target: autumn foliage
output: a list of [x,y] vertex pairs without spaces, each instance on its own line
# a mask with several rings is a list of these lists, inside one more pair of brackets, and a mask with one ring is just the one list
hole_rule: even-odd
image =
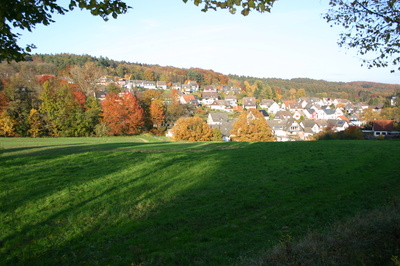
[[150,116],[154,127],[160,127],[163,123],[165,118],[164,105],[163,101],[160,100],[160,99],[156,99],[152,101],[150,107]]
[[249,109],[241,114],[235,122],[231,131],[232,139],[234,141],[252,142],[253,141],[274,141],[274,136],[271,130],[262,114],[258,110],[254,109]]
[[134,135],[140,133],[144,124],[144,111],[140,106],[135,96],[129,93],[123,94],[121,98],[116,94],[106,94],[106,99],[102,102],[103,112],[103,122],[109,129],[108,135]]
[[185,118],[180,118],[172,129],[173,137],[175,141],[187,140],[188,141],[211,141],[213,136],[213,131],[205,121],[199,117],[189,117]]

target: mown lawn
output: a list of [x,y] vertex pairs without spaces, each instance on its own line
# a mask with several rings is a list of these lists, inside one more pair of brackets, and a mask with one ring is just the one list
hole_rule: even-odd
[[176,143],[148,136],[112,138],[60,138],[34,139],[0,138],[0,263],[5,265],[18,264],[74,265],[79,264],[123,265],[136,264],[160,265],[171,264],[201,264],[205,265],[232,264],[259,256],[264,250],[280,243],[289,230],[294,239],[300,238],[312,230],[324,231],[337,221],[343,221],[361,212],[371,210],[389,202],[400,193],[400,141],[332,141],[277,143]]

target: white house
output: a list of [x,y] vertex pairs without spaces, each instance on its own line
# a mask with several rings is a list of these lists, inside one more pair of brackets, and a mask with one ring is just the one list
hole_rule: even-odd
[[159,89],[163,89],[165,90],[167,89],[167,85],[166,81],[157,81],[157,85],[155,86]]
[[271,99],[262,99],[260,103],[260,108],[269,110],[268,111],[268,113],[276,114],[280,109],[279,105],[273,100]]
[[256,98],[254,97],[244,97],[242,100],[242,102],[243,108],[248,109],[256,108]]
[[217,110],[219,110],[232,111],[231,106],[230,108],[229,102],[228,102],[224,100],[218,100],[214,101],[211,105],[208,106],[212,109]]

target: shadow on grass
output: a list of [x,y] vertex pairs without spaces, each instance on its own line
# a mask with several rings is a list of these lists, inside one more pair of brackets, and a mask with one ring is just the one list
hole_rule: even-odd
[[[78,152],[62,148],[50,151],[53,155],[60,154],[50,166],[46,167],[46,157],[33,158],[31,171],[25,176],[20,176],[22,182],[13,184],[11,178],[18,178],[18,173],[6,177],[8,187],[22,186],[21,190],[12,191],[2,195],[2,201],[7,205],[2,205],[4,232],[2,239],[1,252],[6,258],[6,264],[61,264],[65,265],[88,264],[114,265],[143,264],[155,265],[220,264],[234,264],[239,256],[249,257],[255,256],[262,250],[279,242],[283,227],[288,225],[294,237],[303,233],[310,228],[322,228],[328,223],[382,203],[390,195],[398,189],[397,167],[399,158],[390,157],[390,148],[375,150],[377,158],[388,158],[386,162],[368,157],[361,159],[354,156],[360,152],[368,151],[370,147],[347,149],[339,148],[344,160],[337,159],[337,152],[329,153],[332,144],[314,143],[304,144],[283,144],[269,143],[240,145],[241,149],[228,149],[223,145],[214,149],[201,143],[191,144],[175,144],[167,148],[138,143],[95,147],[84,147]],[[360,172],[358,167],[367,163],[372,167],[384,167],[380,172]],[[38,182],[37,177],[45,172],[43,180]],[[322,162],[329,162],[329,168]],[[39,155],[34,151],[31,156]],[[92,150],[101,152],[88,153]]]

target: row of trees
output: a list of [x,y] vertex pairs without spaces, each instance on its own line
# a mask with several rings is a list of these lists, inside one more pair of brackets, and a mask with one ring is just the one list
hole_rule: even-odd
[[52,76],[31,77],[27,80],[18,75],[8,79],[3,78],[2,82],[4,89],[0,91],[0,135],[7,136],[30,136],[34,137],[45,136],[63,136],[122,135],[133,135],[149,131],[158,134],[163,134],[168,126],[173,124],[179,117],[192,115],[193,107],[189,105],[181,105],[177,99],[177,94],[169,96],[173,99],[169,105],[165,106],[162,91],[146,91],[135,95],[127,93],[120,96],[116,93],[108,93],[104,101],[100,103],[93,95],[91,90],[84,90],[79,85],[68,83],[66,79],[58,79]]
[[290,79],[292,80],[258,78],[233,75],[227,76],[213,71],[196,68],[186,69],[171,67],[163,67],[156,65],[146,65],[116,61],[105,58],[98,58],[85,55],[60,54],[56,55],[33,55],[30,61],[16,63],[12,61],[9,65],[6,61],[0,64],[0,78],[8,78],[18,73],[47,74],[71,77],[77,83],[86,82],[88,86],[94,88],[99,77],[108,76],[116,79],[120,78],[156,81],[154,80],[165,81],[169,84],[176,82],[184,83],[188,80],[196,80],[203,86],[212,84],[227,85],[231,87],[236,87],[241,89],[240,97],[255,97],[259,99],[273,99],[278,101],[282,99],[295,100],[305,96],[339,98],[348,99],[354,102],[363,102],[372,103],[377,101],[384,102],[386,98],[399,92],[400,86],[396,85],[365,82],[354,82],[346,83],[307,79]]
[[[222,140],[222,133],[217,129],[212,130],[203,119],[197,116],[190,116],[193,111],[191,105],[182,105],[175,99],[169,105],[164,104],[161,91],[148,90],[137,97],[130,93],[119,95],[115,93],[109,93],[101,104],[94,96],[88,96],[77,86],[55,78],[50,78],[46,80],[40,79],[33,83],[36,87],[29,87],[19,83],[20,86],[15,86],[20,80],[3,81],[6,89],[0,92],[0,135],[7,136],[29,136],[33,137],[48,136],[57,136],[72,137],[98,135],[135,135],[147,131],[160,134],[164,133],[167,126],[176,123],[172,130],[175,140],[203,141]],[[273,141],[274,137],[263,116],[254,108],[241,114],[235,122],[231,132],[234,141]],[[183,116],[189,116],[185,118],[179,118]],[[174,95],[170,97],[177,99]]]

